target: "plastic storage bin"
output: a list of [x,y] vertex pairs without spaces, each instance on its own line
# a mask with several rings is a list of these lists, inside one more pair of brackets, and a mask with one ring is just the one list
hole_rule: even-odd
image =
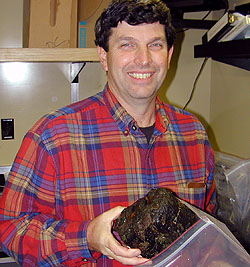
[[214,177],[215,179],[217,198],[217,202],[218,206],[216,216],[219,220],[226,224],[230,230],[237,238],[246,249],[249,254],[250,252],[250,159],[245,160],[229,155],[217,152],[215,155],[216,161],[216,165]]
[[152,264],[148,266],[161,267],[165,266],[180,267],[239,267],[250,267],[250,257],[246,250],[239,243],[225,225],[216,219],[202,211],[186,203],[201,219],[195,224],[179,238],[161,253],[152,259]]

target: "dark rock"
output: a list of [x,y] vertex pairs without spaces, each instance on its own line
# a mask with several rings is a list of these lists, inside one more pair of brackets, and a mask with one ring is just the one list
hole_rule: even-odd
[[146,258],[151,258],[155,256],[170,245],[172,243],[197,221],[199,220],[199,217],[184,204],[169,190],[165,188],[159,188],[155,189],[152,189],[145,197],[140,199],[130,206],[125,208],[114,224],[113,230],[118,233],[120,238],[124,244],[132,248],[139,248],[141,251],[141,255]]

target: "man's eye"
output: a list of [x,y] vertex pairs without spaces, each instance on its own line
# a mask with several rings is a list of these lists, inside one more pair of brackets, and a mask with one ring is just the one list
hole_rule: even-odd
[[151,46],[153,47],[157,47],[161,48],[162,46],[162,44],[160,43],[152,43]]
[[129,43],[124,43],[120,46],[123,47],[130,47],[132,45]]

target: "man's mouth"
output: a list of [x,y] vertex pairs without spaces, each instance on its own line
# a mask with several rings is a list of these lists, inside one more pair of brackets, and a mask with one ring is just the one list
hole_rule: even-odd
[[128,73],[129,75],[130,76],[137,79],[146,79],[150,78],[153,74],[152,72],[150,73],[135,73],[130,72]]

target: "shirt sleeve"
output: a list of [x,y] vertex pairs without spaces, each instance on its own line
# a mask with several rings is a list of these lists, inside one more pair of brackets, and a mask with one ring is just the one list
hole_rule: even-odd
[[7,182],[2,196],[0,200],[0,244],[3,250],[20,264],[26,266],[57,266],[61,265],[70,266],[80,266],[85,262],[93,261],[101,255],[99,252],[92,255],[88,248],[86,235],[87,231],[88,221],[74,221],[66,220],[56,211],[61,204],[56,189],[56,168],[52,158],[40,136],[32,132],[28,132],[15,159]]

